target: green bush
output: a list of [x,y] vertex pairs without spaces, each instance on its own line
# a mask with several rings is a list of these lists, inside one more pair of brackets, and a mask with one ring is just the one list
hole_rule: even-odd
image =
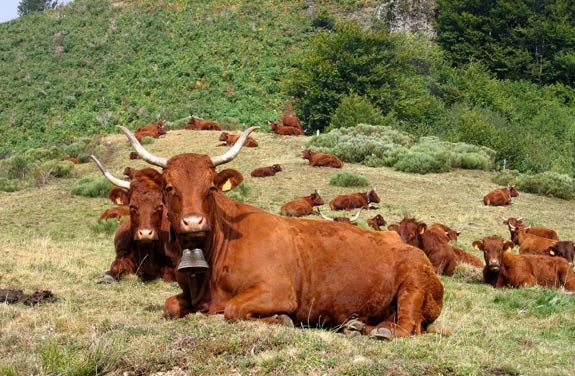
[[493,181],[498,184],[503,185],[511,184],[516,186],[519,191],[560,198],[565,199],[571,199],[575,198],[575,180],[570,176],[549,171],[534,175],[526,174],[522,174],[514,170],[509,170],[499,173],[493,177]]
[[14,180],[1,177],[0,178],[0,191],[5,192],[14,192],[20,189],[18,180]]
[[343,128],[354,127],[359,124],[372,124],[376,125],[383,124],[384,119],[379,110],[375,108],[367,98],[356,95],[351,95],[342,99],[339,105],[331,118],[331,121],[327,131],[338,128]]
[[366,178],[360,175],[356,175],[351,173],[343,172],[345,173],[339,173],[335,175],[330,178],[329,184],[333,186],[344,187],[365,187],[369,186],[369,182]]
[[23,179],[30,172],[31,168],[30,161],[22,155],[15,155],[7,160],[5,163],[6,165],[6,177],[9,179]]
[[106,178],[100,175],[99,176],[95,176],[87,176],[83,178],[76,182],[72,188],[71,193],[74,195],[89,197],[106,197],[108,193],[112,186]]
[[320,28],[328,30],[333,30],[336,22],[335,19],[326,8],[322,8],[318,13],[312,20],[312,26],[315,28]]
[[91,231],[96,234],[104,234],[109,235],[114,234],[118,227],[119,227],[118,223],[119,222],[114,219],[105,219],[107,220],[97,221],[89,225]]
[[250,191],[251,191],[251,187],[246,183],[241,183],[240,185],[236,187],[232,190],[227,193],[227,195],[231,198],[236,200],[240,202],[244,202],[246,201]]
[[422,152],[412,151],[408,151],[402,155],[397,162],[393,166],[395,169],[403,172],[423,174],[445,172],[450,170],[450,166],[443,161],[439,156]]

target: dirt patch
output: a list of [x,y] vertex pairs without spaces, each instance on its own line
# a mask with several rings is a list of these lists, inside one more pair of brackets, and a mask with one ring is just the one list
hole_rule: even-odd
[[0,304],[5,302],[9,304],[22,303],[29,306],[35,305],[41,303],[51,303],[56,301],[57,299],[50,290],[36,291],[30,295],[24,294],[22,290],[0,289]]

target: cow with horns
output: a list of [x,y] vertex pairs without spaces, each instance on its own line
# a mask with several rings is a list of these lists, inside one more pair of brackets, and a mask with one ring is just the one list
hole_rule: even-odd
[[129,211],[129,219],[120,226],[116,232],[114,240],[116,257],[100,282],[113,282],[128,274],[135,274],[144,281],[161,278],[165,281],[170,282],[175,280],[174,264],[169,246],[169,224],[165,207],[162,200],[163,192],[162,187],[161,174],[151,167],[140,170],[132,170],[132,178],[128,181],[114,177],[98,159],[92,155],[91,157],[106,178],[117,187],[110,190],[108,197],[115,203],[127,207]]
[[350,218],[346,217],[336,217],[332,218],[325,215],[318,209],[318,211],[321,217],[326,220],[349,224],[356,225],[360,217],[362,211],[361,207],[354,216]]
[[[166,300],[163,313],[169,318],[178,318],[197,311],[209,314],[222,313],[227,321],[255,320],[292,326],[295,322],[313,326],[338,327],[354,318],[349,328],[380,338],[388,339],[422,333],[440,314],[443,302],[443,287],[423,252],[396,240],[389,240],[379,232],[367,231],[345,224],[279,216],[229,198],[222,191],[231,187],[241,174],[235,170],[216,171],[216,167],[229,162],[237,156],[254,127],[243,132],[235,146],[222,155],[213,157],[203,154],[187,153],[176,155],[168,159],[152,155],[140,144],[126,128],[120,127],[143,159],[163,168],[162,184],[171,227],[175,237],[174,248],[181,259],[176,278],[183,292]],[[208,267],[187,269],[190,254],[198,256]]]
[[380,203],[380,199],[376,191],[375,187],[371,187],[373,188],[368,192],[360,192],[344,195],[340,195],[331,200],[329,203],[331,210],[352,210],[358,208],[362,208],[366,210],[370,208],[374,204]]

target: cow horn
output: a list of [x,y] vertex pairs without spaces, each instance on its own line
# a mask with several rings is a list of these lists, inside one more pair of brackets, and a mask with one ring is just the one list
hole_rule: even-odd
[[502,216],[499,217],[505,222],[509,221],[507,220],[509,219]]
[[130,142],[140,157],[149,163],[163,168],[167,167],[167,159],[165,158],[155,156],[146,150],[128,129],[122,126],[118,125],[117,127],[127,136]]
[[239,137],[237,141],[232,148],[222,155],[221,156],[211,157],[212,162],[214,166],[216,166],[227,163],[234,159],[242,148],[248,137],[253,131],[260,128],[259,126],[254,126],[256,127],[251,127],[242,132]]
[[319,209],[318,207],[317,210],[321,217],[326,220],[334,221],[334,219],[329,217],[328,217],[322,213]]
[[114,177],[104,165],[93,155],[90,155],[91,158],[96,164],[108,181],[114,185],[121,188],[128,190],[130,189],[130,182]]
[[523,217],[522,217],[515,218],[519,221],[522,221],[523,219]]
[[510,224],[509,223],[509,228],[514,231],[516,230],[516,227]]
[[353,223],[357,222],[363,209],[364,208],[360,208],[355,215],[349,220]]

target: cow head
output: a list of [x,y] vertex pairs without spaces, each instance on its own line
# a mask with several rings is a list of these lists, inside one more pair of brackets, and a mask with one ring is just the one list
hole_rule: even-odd
[[477,240],[472,243],[473,247],[479,251],[483,252],[486,266],[491,271],[498,271],[502,264],[503,258],[503,253],[512,249],[513,247],[513,243],[509,241],[504,241],[502,237],[496,236],[489,236],[491,237],[486,237],[481,240]]
[[279,124],[276,122],[268,121],[268,124],[270,128],[273,132],[276,132],[278,127],[279,127]]
[[219,141],[227,142],[229,134],[228,132],[222,132],[219,137]]
[[575,247],[573,241],[559,241],[547,250],[549,255],[557,257],[563,257],[569,262],[572,267],[574,263],[575,253]]
[[194,245],[206,238],[214,227],[215,197],[219,192],[229,190],[243,182],[243,176],[238,171],[230,169],[217,172],[216,166],[227,163],[235,158],[245,143],[250,133],[259,127],[249,128],[242,133],[234,146],[221,156],[212,157],[203,154],[187,153],[177,155],[168,159],[155,156],[148,152],[143,147],[125,127],[119,127],[127,136],[141,158],[164,169],[162,176],[162,185],[164,193],[164,201],[168,210],[168,217],[172,229],[185,248],[189,245]]
[[308,150],[304,148],[303,150],[302,148],[302,158],[305,159],[310,160],[312,156],[311,152]]
[[380,199],[376,192],[376,190],[374,186],[367,194],[368,202],[369,204],[374,203],[380,203]]
[[278,172],[282,171],[282,169],[280,165],[279,164],[275,164],[271,166],[273,171]]
[[518,197],[518,192],[514,185],[509,185],[508,184],[507,189],[511,197]]
[[130,180],[133,178],[134,174],[136,171],[135,169],[130,167],[126,167],[123,172],[123,176],[129,180]]
[[161,174],[157,171],[151,168],[147,168],[140,170],[130,169],[129,173],[131,176],[129,182],[114,177],[96,157],[91,156],[104,175],[111,183],[117,187],[109,191],[108,198],[118,205],[128,205],[130,213],[130,220],[132,235],[134,240],[140,242],[147,242],[159,240],[164,207],[162,201],[163,192]]
[[164,129],[164,125],[163,121],[161,121],[156,124],[156,128],[157,130],[158,136],[165,135],[167,134],[167,132],[165,128]]
[[[386,222],[384,218],[381,214],[377,214],[377,215],[371,218],[370,220],[375,224],[378,226],[385,226],[386,224]],[[394,225],[390,225],[390,227],[392,226]]]
[[520,217],[516,218],[512,217],[508,218],[501,217],[503,221],[503,224],[509,225],[508,226],[510,233],[511,238],[513,242],[517,243],[516,234],[517,236],[517,229],[525,226],[522,220],[524,218]]
[[434,224],[431,226],[436,226],[442,229],[445,233],[449,241],[456,241],[461,232],[454,230],[451,228],[445,225],[438,223]]
[[400,223],[398,232],[404,242],[410,245],[417,247],[422,248],[421,235],[427,230],[427,226],[424,222],[419,222],[414,218],[404,218]]
[[321,196],[320,195],[318,190],[315,190],[309,197],[313,206],[319,206],[324,205],[324,202]]

